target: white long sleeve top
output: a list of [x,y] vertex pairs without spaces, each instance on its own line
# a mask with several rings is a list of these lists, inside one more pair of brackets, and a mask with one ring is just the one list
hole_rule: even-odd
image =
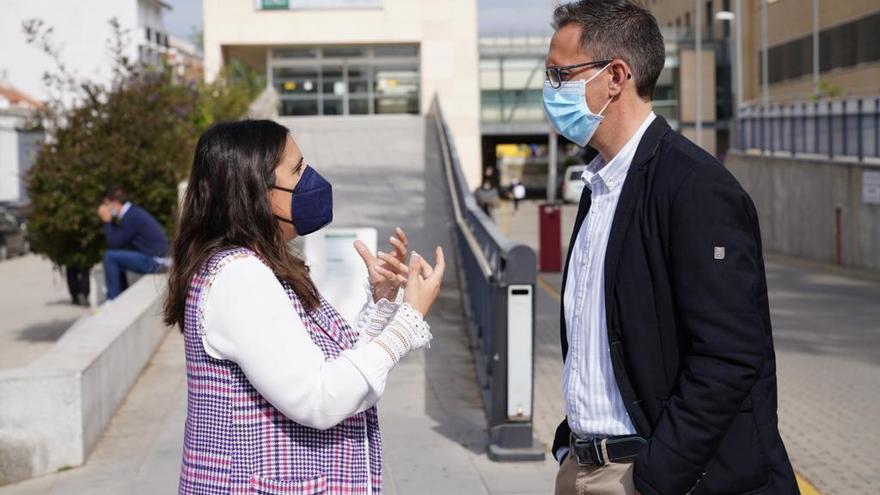
[[233,361],[239,366],[256,390],[279,411],[295,422],[318,429],[329,429],[349,417],[372,407],[383,393],[388,374],[400,357],[411,349],[395,347],[397,341],[386,339],[388,346],[382,343],[383,332],[392,337],[402,334],[416,344],[430,339],[430,332],[421,315],[408,305],[393,303],[383,300],[374,305],[370,296],[356,322],[360,336],[356,348],[343,351],[336,359],[327,360],[318,346],[314,343],[283,288],[271,270],[256,257],[246,256],[231,260],[217,274],[203,301],[202,343],[207,354],[215,358]]

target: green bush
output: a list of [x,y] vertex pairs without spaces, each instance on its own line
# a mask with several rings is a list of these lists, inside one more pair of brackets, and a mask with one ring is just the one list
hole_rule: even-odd
[[[177,204],[177,184],[188,175],[194,145],[200,133],[215,121],[241,118],[261,87],[259,79],[236,62],[213,83],[178,80],[170,68],[131,64],[123,54],[124,34],[113,19],[115,39],[110,41],[114,80],[106,85],[78,80],[68,74],[49,37],[51,30],[38,21],[26,21],[25,30],[31,43],[56,59],[57,71],[44,77],[54,98],[38,116],[48,135],[47,143],[41,147],[28,177],[29,194],[33,208],[28,227],[34,250],[49,257],[55,264],[87,267],[99,262],[106,246],[97,212],[104,190],[112,184],[124,187],[132,200],[152,213],[170,233]],[[67,106],[62,102],[71,100],[76,103]]]

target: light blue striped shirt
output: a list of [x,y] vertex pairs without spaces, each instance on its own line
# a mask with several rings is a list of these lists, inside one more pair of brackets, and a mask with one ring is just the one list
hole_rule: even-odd
[[641,138],[656,115],[652,111],[641,126],[613,159],[606,163],[600,154],[589,164],[582,177],[591,194],[591,207],[578,232],[569,262],[564,299],[564,315],[569,346],[563,374],[563,390],[568,423],[573,433],[582,438],[597,436],[628,435],[637,433],[623,403],[613,371],[608,340],[604,285],[604,269],[606,250],[616,208],[626,176]]

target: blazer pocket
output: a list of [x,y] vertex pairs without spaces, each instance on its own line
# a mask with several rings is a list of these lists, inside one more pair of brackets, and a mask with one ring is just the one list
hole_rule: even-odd
[[250,482],[250,489],[248,493],[251,495],[322,495],[327,493],[327,483],[324,475],[309,479],[295,481],[285,480],[276,480],[257,475],[251,475]]

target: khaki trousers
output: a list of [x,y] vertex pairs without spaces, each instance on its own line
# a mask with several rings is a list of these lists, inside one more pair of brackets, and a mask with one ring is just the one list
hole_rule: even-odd
[[632,478],[633,466],[632,462],[609,463],[603,466],[579,466],[574,455],[570,453],[562,463],[556,478],[555,495],[632,495],[636,493]]

